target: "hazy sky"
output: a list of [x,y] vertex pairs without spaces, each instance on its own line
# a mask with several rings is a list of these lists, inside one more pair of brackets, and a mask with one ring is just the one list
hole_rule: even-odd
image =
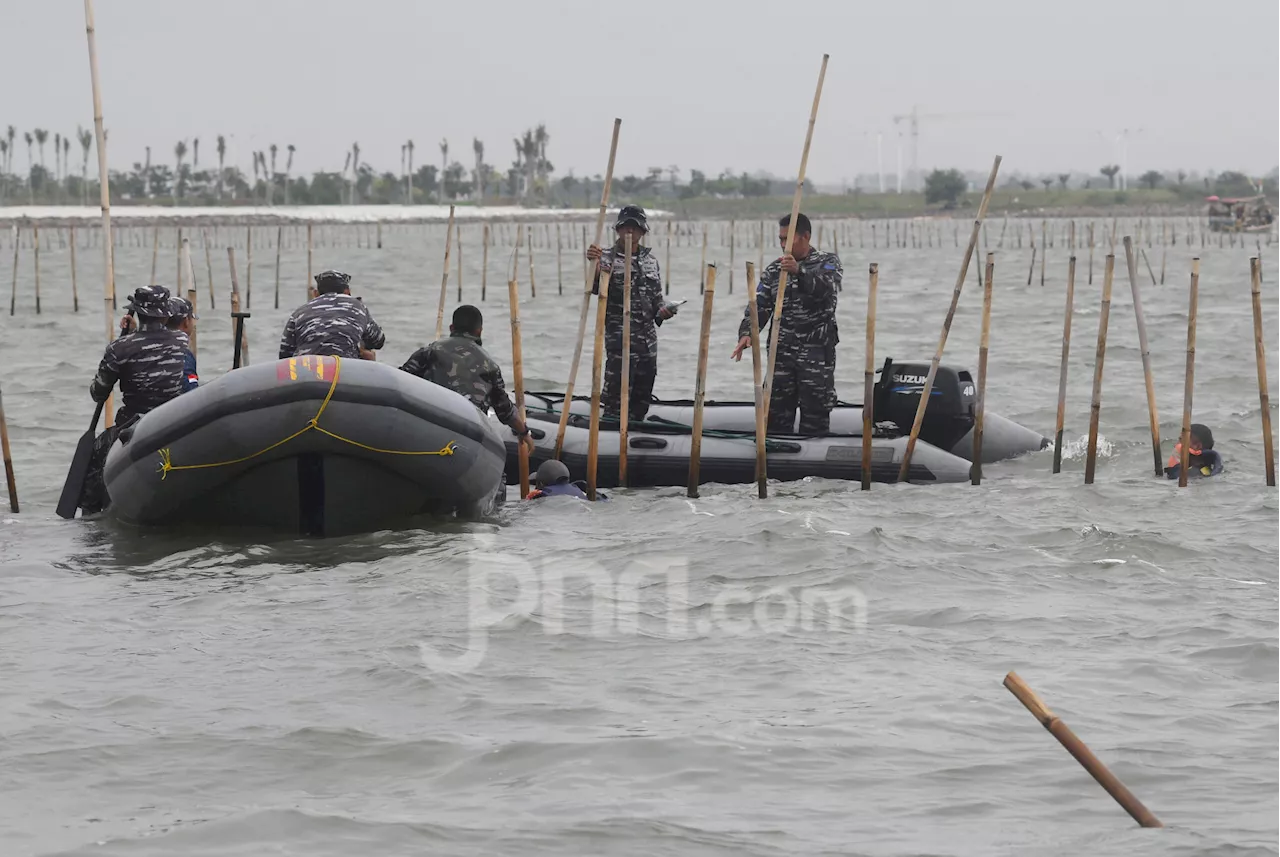
[[[414,138],[417,163],[439,162],[441,137],[450,140],[450,157],[471,164],[473,136],[486,143],[486,160],[505,169],[513,157],[512,137],[541,121],[549,127],[549,157],[559,172],[603,173],[613,116],[623,118],[618,171],[640,173],[650,166],[768,171],[795,175],[822,52],[831,54],[809,167],[809,175],[826,183],[876,170],[876,134],[884,132],[884,171],[893,172],[898,129],[891,118],[918,105],[921,113],[961,115],[920,121],[920,165],[986,170],[996,152],[1005,156],[1003,172],[1093,171],[1118,157],[1113,138],[1128,127],[1129,174],[1155,169],[1269,171],[1280,159],[1278,0],[1080,0],[1067,4],[1008,0],[880,0],[587,2],[568,0],[441,2],[413,0],[97,0],[94,8],[112,167],[139,162],[148,143],[156,161],[172,161],[175,141],[200,137],[202,163],[214,163],[214,136],[226,133],[238,164],[248,169],[250,149],[296,144],[295,170],[339,169],[353,140],[373,166],[398,171],[401,143]],[[5,37],[0,57],[0,127],[18,126],[16,168],[26,169],[25,130],[39,127],[68,134],[93,122],[82,2],[78,0],[2,0]]]

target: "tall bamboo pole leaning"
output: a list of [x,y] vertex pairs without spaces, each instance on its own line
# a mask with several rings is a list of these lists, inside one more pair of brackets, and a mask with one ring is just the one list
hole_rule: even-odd
[[1131,236],[1125,235],[1123,241],[1138,333],[1148,406],[1150,426],[1152,440],[1155,475],[1161,478],[1164,473],[1160,434],[1154,383],[1144,316],[1137,277],[1135,256]]
[[[824,53],[822,60],[807,128],[787,230],[784,255],[790,255],[793,248],[809,154],[829,56]],[[776,366],[777,352],[785,294],[788,279],[786,269],[781,269],[774,308],[771,316],[767,370],[762,385],[761,406],[764,410],[767,418]]]
[[700,471],[700,457],[705,399],[706,374],[709,356],[709,343],[716,276],[716,266],[712,264],[706,267],[698,357],[695,381],[694,410],[692,428],[688,478],[687,483],[687,497],[695,499],[699,497]]
[[929,369],[899,470],[898,481],[906,481],[911,459],[920,430],[936,376],[970,263],[979,238],[981,228],[993,190],[1002,158],[998,154],[994,160],[963,259],[961,269],[957,277],[950,306],[942,328],[938,346]]
[[627,487],[627,459],[629,428],[631,343],[631,316],[633,243],[629,233],[624,241],[624,266],[622,304],[622,347],[621,356],[619,421],[618,438],[619,445],[618,462],[619,471],[618,480],[621,487]]
[[[572,401],[575,382],[581,357],[596,270],[599,266],[597,261],[584,265],[585,285],[574,352],[567,381],[555,442],[553,456],[558,459],[561,454]],[[613,127],[610,150],[597,219],[594,243],[598,246],[602,240],[621,123],[621,118],[615,118]],[[608,285],[602,282],[599,301],[603,302]],[[593,458],[589,463],[590,468],[594,467]],[[599,318],[603,319],[603,307]]]
[[273,309],[279,309],[280,274],[281,264],[281,250],[283,231],[283,226],[278,226],[276,241],[274,296]]
[[1121,806],[1143,828],[1159,828],[1163,826],[1157,817],[1140,802],[1088,748],[1061,719],[1056,716],[1038,696],[1015,672],[1006,674],[1003,684]]
[[[104,254],[104,309],[105,337],[108,343],[113,339],[115,294],[113,259],[113,246],[110,215],[109,177],[96,47],[94,18],[92,0],[85,0],[85,16],[93,98],[95,135],[98,158],[102,228],[102,243]],[[110,394],[104,404],[104,426],[111,427],[113,423],[113,399]]]
[[69,245],[70,255],[70,263],[71,281],[73,296],[73,311],[77,313],[79,304],[78,297],[77,266],[76,261],[76,250],[75,229],[74,225],[69,227],[70,239]]
[[1192,261],[1188,315],[1188,325],[1183,415],[1180,449],[1181,453],[1178,486],[1186,487],[1188,483],[1189,452],[1194,382],[1195,340],[1198,297],[1199,265],[1200,258],[1194,257]]
[[9,437],[3,404],[2,394],[0,397],[0,456],[2,456],[10,508],[12,512],[16,514],[20,511],[10,447]]
[[41,314],[40,250],[39,227],[38,223],[33,225],[34,275],[35,303],[35,307],[37,315]]
[[[518,285],[514,270],[508,284],[509,307],[512,342],[513,380],[516,411],[522,425],[526,420],[519,306]],[[520,497],[527,498],[530,492],[530,473],[529,450],[522,437],[517,443],[519,467]]]
[[1255,346],[1262,421],[1266,483],[1270,487],[1276,487],[1275,456],[1269,398],[1269,387],[1267,378],[1261,304],[1260,299],[1261,271],[1259,258],[1253,256],[1250,260],[1251,278],[1251,295],[1255,340]]
[[[240,302],[240,294],[233,246],[228,245],[227,249],[230,269],[231,289],[230,302],[233,345],[237,326],[236,315],[241,311]],[[246,366],[250,364],[247,332],[242,325],[240,329],[241,340],[240,344],[241,366]]]
[[1104,274],[1095,365],[1094,379],[1090,411],[1090,420],[1084,484],[1092,484],[1094,480],[1100,416],[1100,406],[1104,363],[1114,272],[1114,254],[1107,254],[1104,266]]
[[447,287],[449,275],[450,252],[451,248],[454,222],[455,206],[450,204],[449,217],[446,230],[446,240],[442,279],[438,306],[435,335],[435,340],[443,338],[444,324],[444,318],[447,295]]
[[1052,473],[1060,473],[1065,413],[1065,404],[1071,331],[1073,316],[1073,300],[1076,259],[1074,254],[1069,257],[1068,273],[1064,315],[1063,335],[1055,435],[1055,441]]
[[985,388],[987,372],[990,320],[992,296],[992,282],[994,270],[994,253],[988,253],[986,258],[981,328],[973,444],[971,474],[971,484],[975,486],[980,485],[982,473],[982,455],[985,403]]
[[872,444],[874,429],[874,379],[876,298],[878,287],[878,263],[872,262],[869,267],[869,285],[866,320],[866,344],[864,362],[864,386],[862,408],[862,444],[860,470],[861,490],[870,490],[872,472]]
[[[194,269],[190,254],[189,239],[184,237],[180,250],[180,260],[185,271],[188,284],[186,296],[191,303],[194,312],[196,308],[196,294]],[[197,341],[197,333],[194,327],[189,337],[189,348],[193,356],[198,358]]]
[[767,429],[763,404],[762,375],[763,371],[756,287],[756,270],[754,264],[748,260],[746,267],[750,345],[752,355],[753,389],[755,412],[756,466],[755,473],[759,499],[767,499]]

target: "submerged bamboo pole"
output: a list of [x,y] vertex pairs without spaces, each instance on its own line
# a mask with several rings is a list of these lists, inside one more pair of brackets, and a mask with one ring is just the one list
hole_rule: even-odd
[[869,267],[869,285],[866,320],[866,344],[864,362],[864,385],[862,409],[862,443],[860,468],[861,490],[865,491],[870,490],[872,473],[872,445],[874,430],[874,355],[876,303],[878,284],[878,263],[872,262]]
[[435,335],[435,340],[443,338],[444,324],[444,318],[447,295],[447,287],[449,275],[449,266],[454,224],[455,207],[451,204],[446,231],[446,240],[442,279],[438,307]]
[[1198,297],[1199,266],[1200,258],[1194,257],[1192,261],[1188,316],[1188,325],[1183,414],[1180,449],[1181,453],[1178,483],[1179,487],[1187,487],[1194,381],[1195,339]]
[[972,451],[971,485],[980,485],[982,473],[982,452],[984,425],[985,389],[987,370],[992,291],[992,283],[994,268],[994,253],[987,252],[985,275],[983,284],[984,290],[980,342],[974,432]]
[[627,450],[629,422],[631,358],[632,273],[633,243],[629,233],[624,240],[624,261],[622,307],[622,342],[620,378],[620,403],[618,416],[619,424],[619,451],[618,455],[619,483],[621,487],[627,487]]
[[752,353],[754,413],[755,419],[756,465],[755,474],[759,499],[767,499],[767,431],[765,410],[763,404],[762,373],[762,356],[760,348],[759,321],[757,301],[755,267],[749,260],[746,264],[746,273],[748,285],[748,310],[750,345]]
[[950,329],[956,310],[969,265],[976,246],[1003,156],[997,155],[994,160],[963,259],[961,268],[956,281],[950,306],[944,322],[937,349],[931,363],[899,470],[898,481],[906,481],[913,452],[919,434]]
[[704,277],[705,283],[695,384],[694,407],[687,488],[687,497],[694,499],[699,498],[700,470],[700,457],[705,399],[706,374],[709,356],[709,344],[716,277],[716,266],[712,264],[707,266]]
[[1104,273],[1097,345],[1093,388],[1090,411],[1090,420],[1085,471],[1085,484],[1092,484],[1094,480],[1100,416],[1100,406],[1104,363],[1114,272],[1114,254],[1107,254],[1104,266]]
[[1065,303],[1060,371],[1053,465],[1052,473],[1059,473],[1061,469],[1062,443],[1063,438],[1068,367],[1073,309],[1073,300],[1076,259],[1073,253],[1069,259],[1067,285]]
[[1155,474],[1158,478],[1163,476],[1163,462],[1153,375],[1151,365],[1150,352],[1136,271],[1136,261],[1131,237],[1126,235],[1124,241],[1128,274],[1130,282],[1139,339],[1146,391],[1153,448]]
[[[94,18],[92,0],[85,0],[85,17],[93,96],[95,136],[98,158],[103,247],[104,253],[104,316],[106,339],[109,344],[114,337],[115,286],[114,281],[113,246],[110,216],[110,197],[106,145],[97,57]],[[105,427],[110,428],[113,423],[113,397],[109,394],[103,409]]]
[[1251,276],[1251,295],[1255,342],[1255,349],[1262,421],[1266,483],[1270,487],[1276,487],[1274,439],[1270,412],[1269,389],[1267,376],[1260,292],[1261,276],[1260,259],[1253,256],[1250,260]]
[[1057,717],[1028,685],[1015,672],[1009,672],[1002,683],[1033,715],[1138,824],[1145,828],[1159,828],[1163,826],[1159,819],[1144,806],[1087,747],[1061,719]]

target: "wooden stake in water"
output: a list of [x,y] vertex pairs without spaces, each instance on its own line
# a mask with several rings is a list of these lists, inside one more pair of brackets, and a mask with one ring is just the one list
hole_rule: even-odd
[[246,227],[246,266],[245,301],[245,309],[251,309],[251,289],[252,267],[252,250],[253,246],[252,233],[252,227]]
[[1251,294],[1255,341],[1255,349],[1260,399],[1264,449],[1264,461],[1267,487],[1276,487],[1275,455],[1270,408],[1268,384],[1263,333],[1263,323],[1260,296],[1261,274],[1260,261],[1258,257],[1252,257],[1250,261],[1251,275]]
[[[513,276],[508,283],[509,310],[512,341],[513,379],[516,412],[521,424],[526,424],[526,410],[525,406],[518,289],[517,279]],[[522,440],[517,443],[519,467],[520,497],[527,498],[530,492],[530,468],[528,447]]]
[[1076,257],[1072,254],[1069,259],[1061,359],[1053,466],[1052,473],[1060,473],[1065,413],[1065,404],[1071,331],[1073,315],[1073,300]]
[[482,303],[486,300],[487,282],[487,263],[490,240],[490,232],[489,223],[483,224],[482,239],[482,266],[481,299]]
[[862,443],[860,468],[861,490],[865,491],[870,490],[872,473],[872,453],[874,429],[875,320],[876,314],[876,299],[878,287],[878,263],[872,262],[869,267],[869,285],[866,320],[866,343],[864,359],[864,387],[862,409]]
[[938,346],[930,366],[900,467],[898,481],[906,481],[912,456],[932,390],[950,329],[956,310],[969,265],[972,258],[995,183],[1002,157],[997,155],[994,160],[963,259],[961,268],[956,281],[950,306],[944,322]]
[[39,228],[38,223],[33,225],[33,230],[34,270],[35,306],[37,315],[41,314],[41,292],[40,269],[40,251]]
[[313,277],[313,224],[308,222],[306,228],[307,243],[306,247],[307,265],[306,298],[307,301],[311,300],[317,293]]
[[1085,484],[1092,484],[1094,480],[1100,417],[1100,406],[1104,363],[1114,271],[1114,255],[1108,254],[1105,259],[1103,284],[1093,388],[1090,411],[1090,420],[1085,472]]
[[157,266],[158,262],[159,236],[159,226],[153,227],[153,252],[150,278],[148,282],[152,284],[156,283]]
[[994,267],[994,253],[987,253],[985,275],[983,284],[984,290],[979,356],[971,475],[971,485],[980,485],[982,473],[982,455],[985,401],[985,387],[987,371],[990,319],[992,295],[992,283]]
[[733,294],[734,288],[735,250],[736,240],[736,222],[731,219],[729,227],[729,243],[730,265],[730,275],[728,287],[729,294]]
[[534,231],[531,227],[528,233],[529,238],[528,259],[531,298],[536,298],[536,283],[534,269],[534,248],[533,243],[534,235]]
[[[240,295],[233,246],[227,246],[231,280],[231,294],[230,299],[233,342],[237,331],[237,315],[241,312],[240,303]],[[241,324],[239,329],[241,340],[239,344],[241,359],[240,366],[246,366],[250,364],[247,333]]]
[[756,282],[756,268],[749,260],[746,264],[746,272],[748,287],[748,307],[750,346],[752,355],[754,409],[756,440],[756,477],[759,499],[766,499],[768,495],[767,488],[767,437],[766,414],[763,402],[762,375],[763,371],[760,344]]
[[1145,263],[1153,286],[1157,285],[1157,281],[1148,257],[1144,249],[1142,249],[1141,254]]
[[1027,286],[1030,286],[1032,281],[1035,265],[1037,253],[1037,246],[1034,239],[1034,230],[1029,227],[1030,240],[1032,252],[1031,261],[1028,273],[1027,282]]
[[1163,461],[1155,392],[1149,349],[1139,287],[1136,274],[1136,261],[1131,237],[1126,235],[1124,241],[1128,274],[1130,282],[1142,359],[1149,414],[1156,477],[1163,477]]
[[[115,321],[114,317],[115,301],[113,246],[110,216],[110,199],[106,144],[96,49],[95,29],[92,0],[85,0],[85,17],[93,96],[95,135],[98,158],[101,214],[102,218],[102,244],[104,252],[104,316],[106,339],[109,344],[114,339]],[[113,423],[113,398],[109,395],[104,405],[104,425],[109,428]]]
[[631,316],[633,244],[629,233],[624,240],[624,261],[622,307],[622,343],[620,381],[619,434],[619,486],[627,487],[627,450],[629,421],[631,349]]
[[1180,448],[1181,453],[1179,477],[1178,482],[1179,487],[1187,487],[1194,382],[1195,338],[1198,296],[1199,258],[1195,257],[1192,261],[1188,316],[1188,326],[1184,396],[1183,418]]
[[[210,309],[216,309],[215,292],[211,259],[210,243],[207,234],[202,229],[202,244],[206,260],[207,275],[210,303]],[[215,243],[217,239],[215,226]],[[194,287],[195,283],[193,279],[192,286]],[[196,305],[193,302],[193,309]]]
[[692,428],[687,493],[687,497],[695,499],[699,496],[698,488],[700,483],[700,457],[705,399],[705,388],[706,374],[709,356],[709,342],[716,275],[716,265],[707,266],[704,279],[706,286],[704,292],[697,367],[695,381],[694,411]]
[[706,284],[705,280],[706,272],[706,259],[708,243],[708,228],[705,222],[702,229],[702,247],[700,265],[700,295],[705,291]]
[[561,227],[559,223],[556,224],[556,252],[557,274],[557,291],[558,295],[563,295],[562,245]]
[[[601,410],[602,375],[604,356],[604,333],[610,276],[600,277],[592,367],[592,386],[587,471],[587,489],[588,499],[594,501],[596,497],[599,437]],[[571,404],[571,399],[567,393],[562,405],[562,422],[566,420]]]
[[446,242],[441,285],[436,324],[435,339],[439,340],[443,337],[444,325],[444,318],[447,295],[447,284],[449,276],[449,268],[454,222],[455,207],[451,204],[446,231]]
[[[188,286],[186,293],[187,298],[190,302],[193,310],[197,307],[194,269],[190,254],[189,239],[184,238],[180,251],[180,260],[186,275]],[[194,357],[198,357],[197,342],[197,331],[194,326],[189,336],[189,349]]]
[[462,230],[459,224],[455,238],[457,253],[456,271],[457,279],[457,300],[460,305],[463,300],[463,253]]
[[278,225],[276,241],[274,297],[273,308],[279,309],[280,280],[281,260],[281,250],[283,231],[283,227]]
[[672,222],[668,219],[666,233],[666,254],[664,272],[664,294],[668,296],[670,292],[671,260],[671,244]]
[[1046,236],[1046,222],[1042,220],[1041,262],[1040,280],[1040,284],[1043,289],[1045,284],[1047,257],[1048,242]]
[[71,281],[73,296],[73,311],[78,313],[78,290],[77,275],[76,250],[75,227],[71,226],[69,230],[70,242],[69,240],[70,259]]
[[16,514],[20,511],[6,419],[4,409],[2,395],[0,395],[0,455],[2,455],[10,508],[12,512]]
[[13,257],[12,280],[10,311],[11,316],[15,315],[20,247],[20,227],[15,224],[12,228],[12,243],[14,252]]

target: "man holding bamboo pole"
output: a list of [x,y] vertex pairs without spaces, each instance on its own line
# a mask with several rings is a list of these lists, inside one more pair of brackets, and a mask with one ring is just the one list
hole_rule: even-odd
[[630,260],[631,307],[628,417],[630,421],[643,421],[647,415],[657,372],[657,326],[675,315],[675,305],[665,302],[658,260],[651,248],[641,245],[640,240],[648,231],[646,214],[640,206],[628,205],[620,209],[615,226],[617,241],[607,251],[594,244],[587,248],[587,259],[597,263],[598,270],[592,285],[592,294],[600,294],[600,275],[610,278],[606,292],[605,341],[606,354],[601,402],[604,420],[618,420],[621,401],[624,302],[623,298],[628,266],[626,249],[628,238],[632,249]]
[[[760,326],[777,321],[780,329],[770,340],[778,345],[768,410],[769,433],[796,433],[796,413],[799,409],[799,434],[820,436],[829,430],[830,412],[837,400],[834,379],[838,333],[836,317],[837,296],[842,284],[842,264],[835,254],[821,252],[811,246],[811,222],[802,212],[797,218],[791,253],[778,258],[765,269],[756,290],[756,310]],[[751,346],[749,306],[739,327],[739,342],[731,357],[739,362],[745,349]],[[773,317],[783,270],[788,278],[779,319]],[[779,241],[785,249],[792,217],[788,214],[779,221]]]

